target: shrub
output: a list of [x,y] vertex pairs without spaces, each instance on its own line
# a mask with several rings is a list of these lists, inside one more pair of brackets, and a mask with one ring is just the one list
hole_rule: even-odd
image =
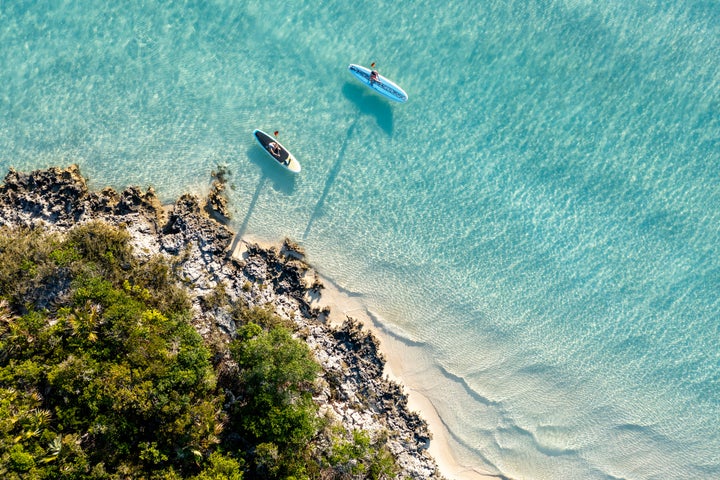
[[[227,347],[216,343],[218,368],[225,368],[222,388],[218,388],[208,346],[188,322],[190,303],[187,295],[178,285],[171,265],[159,257],[143,262],[133,256],[126,231],[97,222],[75,228],[64,236],[36,230],[0,228],[0,478],[16,479],[95,478],[99,479],[126,478],[216,480],[250,478],[316,479],[334,469],[374,478],[393,475],[395,464],[381,439],[372,440],[361,432],[339,436],[327,458],[318,459],[316,439],[323,425],[312,397],[319,368],[306,345],[291,336],[292,323],[275,315],[271,307],[251,308],[240,304],[232,313],[240,325],[236,339]],[[231,308],[221,284],[205,301],[216,308]],[[231,393],[226,403],[223,388]]]
[[[75,229],[64,239],[31,231],[28,239],[15,241],[18,231],[3,230],[0,236],[0,259],[8,259],[13,268],[0,272],[4,295],[15,295],[24,290],[21,298],[32,298],[33,289],[48,289],[55,270],[66,268],[70,277],[66,299],[54,312],[38,313],[30,303],[26,314],[14,316],[5,302],[0,310],[0,390],[5,398],[0,401],[0,412],[5,420],[0,427],[0,458],[7,471],[24,472],[34,478],[82,477],[116,475],[133,477],[198,473],[217,444],[224,420],[222,393],[217,391],[208,348],[188,322],[187,296],[170,287],[169,268],[156,261],[141,265],[131,255],[127,233],[102,224],[89,224]],[[19,291],[12,282],[22,283]]]
[[[235,392],[240,399],[229,412],[231,426],[245,441],[256,446],[250,457],[254,466],[253,471],[261,478],[285,478],[291,476],[304,477],[309,442],[319,431],[321,424],[317,414],[317,407],[311,399],[319,366],[313,359],[307,346],[292,337],[289,331],[283,327],[275,327],[265,331],[256,323],[249,323],[238,330],[238,339],[230,344],[231,357],[238,364],[241,391]],[[260,317],[265,318],[263,312]]]

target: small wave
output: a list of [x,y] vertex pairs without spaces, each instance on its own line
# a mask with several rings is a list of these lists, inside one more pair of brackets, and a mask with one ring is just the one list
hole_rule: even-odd
[[446,369],[443,365],[438,364],[438,368],[445,378],[462,386],[466,393],[477,402],[486,406],[497,407],[503,406],[498,402],[494,401],[478,392],[471,387],[464,377],[455,374]]
[[418,348],[429,349],[429,343],[419,341],[411,339],[410,337],[401,333],[395,329],[390,329],[388,322],[384,322],[380,316],[367,309],[366,313],[373,323],[374,326],[393,339],[398,341],[404,345]]
[[322,276],[322,281],[332,285],[334,289],[347,296],[353,298],[361,298],[365,296],[362,293],[354,291],[340,285],[330,278]]

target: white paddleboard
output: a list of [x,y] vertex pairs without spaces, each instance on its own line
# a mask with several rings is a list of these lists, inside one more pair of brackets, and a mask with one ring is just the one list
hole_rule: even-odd
[[[269,156],[275,160],[280,165],[287,170],[293,173],[300,173],[301,169],[300,163],[295,158],[288,150],[277,141],[277,139],[258,129],[255,129],[253,133],[256,140]],[[272,145],[273,141],[276,146],[273,152]]]
[[348,68],[351,73],[363,83],[377,92],[392,100],[399,102],[405,102],[408,100],[408,96],[406,92],[394,82],[379,74],[377,80],[372,81],[370,80],[371,70],[363,66],[354,64],[350,64]]

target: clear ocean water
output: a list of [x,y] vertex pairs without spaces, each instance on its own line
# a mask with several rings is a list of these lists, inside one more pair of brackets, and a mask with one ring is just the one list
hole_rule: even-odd
[[[450,433],[459,460],[516,479],[720,479],[720,2],[704,0],[626,1],[547,0],[425,1],[57,1],[0,1],[0,167],[25,170],[77,162],[94,187],[154,186],[168,202],[184,191],[206,192],[214,168],[225,164],[231,172],[234,228],[266,240],[290,236],[304,244],[312,262],[338,285],[359,296],[385,328],[421,353],[416,381],[434,403]],[[393,104],[362,87],[346,70],[348,63],[371,64],[409,92],[407,104]],[[303,173],[294,178],[269,163],[250,136],[253,128],[275,131],[302,163]]]

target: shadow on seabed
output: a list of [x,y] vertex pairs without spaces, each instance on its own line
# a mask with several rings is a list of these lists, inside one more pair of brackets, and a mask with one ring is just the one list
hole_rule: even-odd
[[295,183],[296,179],[294,174],[286,171],[280,166],[274,164],[274,160],[268,157],[267,153],[262,150],[259,146],[255,145],[247,150],[247,156],[251,163],[255,165],[260,169],[261,175],[259,179],[249,207],[243,221],[237,229],[236,238],[238,239],[243,236],[247,228],[248,224],[264,186],[271,180],[274,189],[284,195],[288,196],[292,194],[295,188]]
[[393,111],[388,101],[373,93],[365,87],[346,82],[342,89],[343,95],[354,104],[362,115],[373,116],[380,128],[388,135],[392,135],[393,131]]
[[338,156],[328,176],[322,193],[311,215],[307,226],[303,235],[303,240],[307,239],[312,226],[313,222],[322,215],[322,210],[325,200],[341,169],[342,164],[349,141],[358,122],[358,116],[353,121],[348,129],[345,139],[341,148],[338,153]]

